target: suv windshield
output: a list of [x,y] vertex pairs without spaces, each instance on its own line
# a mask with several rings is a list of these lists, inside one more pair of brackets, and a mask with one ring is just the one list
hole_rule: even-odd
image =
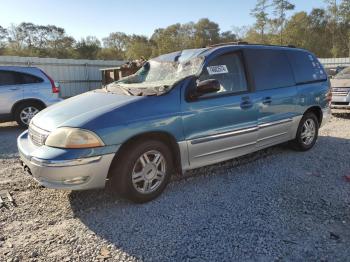
[[350,79],[350,67],[348,67],[344,69],[337,74],[334,78],[337,79]]
[[134,95],[152,95],[165,93],[170,90],[174,83],[189,76],[198,74],[201,69],[204,59],[205,58],[199,55],[207,49],[203,48],[204,49],[194,49],[171,53],[157,57],[146,62],[142,68],[134,74],[121,79],[121,80],[111,83],[106,87],[107,91],[113,92],[117,89],[121,89],[125,94]]

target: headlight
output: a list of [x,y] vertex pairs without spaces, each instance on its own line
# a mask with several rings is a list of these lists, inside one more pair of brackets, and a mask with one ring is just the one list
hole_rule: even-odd
[[47,138],[45,142],[45,145],[53,147],[62,148],[91,148],[104,146],[104,144],[100,138],[97,135],[90,131],[76,128],[62,127],[64,128],[59,128],[52,132]]

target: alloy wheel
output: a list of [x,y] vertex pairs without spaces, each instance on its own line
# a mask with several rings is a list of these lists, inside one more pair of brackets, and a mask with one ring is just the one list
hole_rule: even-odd
[[312,144],[316,134],[316,124],[313,119],[309,118],[304,123],[302,128],[301,137],[302,142],[306,145],[308,145]]
[[28,106],[28,107],[23,108],[21,112],[20,113],[20,118],[23,123],[28,126],[31,120],[39,111],[38,109],[32,106]]
[[141,155],[136,162],[133,168],[132,175],[132,183],[135,189],[139,192],[143,194],[148,194],[153,192],[159,188],[163,181],[165,177],[166,173],[166,161],[164,156],[160,152],[155,150],[151,150]]

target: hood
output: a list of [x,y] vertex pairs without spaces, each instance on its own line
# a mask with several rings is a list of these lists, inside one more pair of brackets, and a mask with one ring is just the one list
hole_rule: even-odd
[[65,100],[49,107],[41,111],[33,118],[32,123],[38,127],[48,131],[52,131],[58,127],[68,126],[71,127],[81,127],[85,123],[95,118],[131,102],[141,99],[143,97],[135,96],[120,95],[103,91],[91,91]]
[[331,82],[331,87],[336,88],[346,87],[350,88],[350,79],[332,79],[330,80]]

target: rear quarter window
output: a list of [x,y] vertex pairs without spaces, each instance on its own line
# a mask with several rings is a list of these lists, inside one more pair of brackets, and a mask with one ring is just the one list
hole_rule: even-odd
[[327,80],[327,76],[321,64],[315,56],[308,52],[304,51],[299,51],[288,51],[286,52],[291,64],[297,84],[310,83],[310,82],[321,81]]
[[14,73],[10,71],[6,71],[0,70],[0,86],[13,85],[17,84],[16,83],[16,77]]
[[295,82],[292,69],[287,57],[283,50],[263,49],[247,49],[245,52],[246,57],[250,70],[253,74],[253,80],[257,91],[262,90],[272,89],[286,87],[295,85]]

